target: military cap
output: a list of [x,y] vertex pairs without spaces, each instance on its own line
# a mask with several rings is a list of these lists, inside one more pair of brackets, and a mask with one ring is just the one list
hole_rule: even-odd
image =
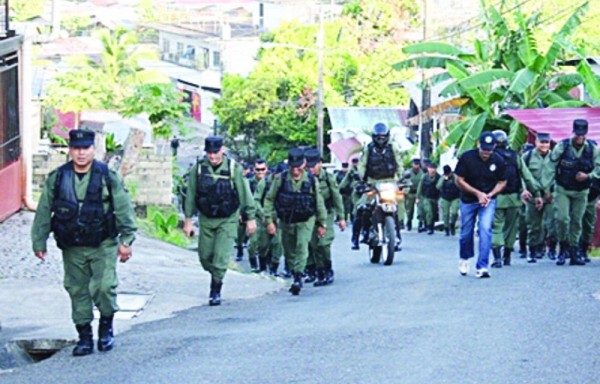
[[444,165],[443,169],[443,173],[444,175],[448,175],[452,173],[452,170],[450,166],[448,165]]
[[304,156],[307,162],[307,166],[310,167],[314,167],[320,160],[321,162],[321,157],[319,152],[318,150],[314,148],[309,148],[311,149],[306,150],[304,154]]
[[437,168],[437,164],[436,163],[432,161],[428,161],[426,166],[429,168]]
[[291,167],[298,167],[303,165],[304,161],[304,152],[299,148],[291,148],[288,154],[288,166]]
[[587,120],[580,119],[576,119],[573,123],[573,133],[576,135],[586,135],[588,132],[588,124]]
[[213,153],[217,152],[222,148],[223,144],[223,137],[221,136],[208,136],[205,140],[205,144],[204,148],[205,152],[209,153]]
[[357,164],[359,163],[359,159],[360,158],[356,157],[351,160],[352,164]]
[[419,158],[414,158],[411,160],[412,164],[420,165],[421,162]]
[[287,170],[288,168],[288,167],[285,163],[281,162],[280,163],[279,162],[275,168],[274,173],[278,174],[283,172]]
[[349,164],[348,162],[343,162],[341,165],[342,168],[348,168]]
[[496,143],[495,137],[493,133],[488,131],[481,133],[479,140],[479,145],[480,149],[487,151],[489,151],[493,150]]
[[94,141],[95,135],[93,131],[89,130],[84,130],[78,129],[69,131],[69,147],[88,147],[94,145]]
[[549,133],[537,133],[537,140],[541,142],[546,141],[548,142],[551,141],[551,138]]

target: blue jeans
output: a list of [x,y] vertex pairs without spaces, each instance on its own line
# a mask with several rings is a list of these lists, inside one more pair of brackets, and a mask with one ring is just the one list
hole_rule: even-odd
[[487,207],[481,206],[478,202],[472,203],[463,203],[461,200],[460,207],[461,222],[459,243],[460,245],[460,258],[465,260],[474,257],[474,230],[476,217],[478,220],[479,250],[478,260],[476,266],[477,269],[488,268],[489,260],[489,256],[492,240],[492,229],[496,205],[496,199],[493,199]]

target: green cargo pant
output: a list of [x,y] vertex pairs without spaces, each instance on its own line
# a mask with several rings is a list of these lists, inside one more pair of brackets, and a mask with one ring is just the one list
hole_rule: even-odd
[[435,222],[436,213],[438,208],[437,204],[438,200],[429,198],[422,198],[419,205],[422,206],[424,222],[425,225],[430,226],[434,226]]
[[445,229],[449,230],[452,227],[456,225],[458,215],[459,205],[460,199],[448,200],[441,198],[440,201],[440,206]]
[[310,240],[311,240],[315,224],[315,217],[313,216],[308,221],[292,224],[280,223],[282,231],[282,241],[286,263],[291,273],[292,272],[304,272],[308,256],[308,249]]
[[499,247],[503,246],[508,249],[514,249],[514,245],[517,235],[518,229],[518,221],[520,206],[515,207],[496,208],[494,216],[494,220],[492,230],[492,247]]
[[256,247],[256,251],[260,259],[264,259],[268,265],[274,263],[278,264],[283,253],[283,248],[281,242],[281,229],[278,225],[276,235],[271,236],[267,233],[266,226],[260,224],[257,229],[257,232],[250,238],[255,244],[252,248]]
[[108,239],[101,243],[100,247],[96,248],[90,247],[71,247],[63,250],[64,278],[64,286],[70,296],[72,309],[72,319],[75,325],[81,325],[89,323],[93,320],[93,306],[97,306],[102,316],[110,316],[119,310],[116,300],[116,290],[118,283],[116,268],[117,260],[117,242],[113,239]]
[[[415,209],[416,194],[412,193],[407,193],[405,196],[404,204],[406,215],[407,223],[412,223],[413,218]],[[420,217],[417,218],[420,220]]]
[[328,213],[327,224],[327,229],[323,238],[319,238],[315,227],[313,232],[309,248],[309,257],[307,261],[307,265],[314,265],[318,269],[324,268],[326,260],[331,262],[331,246],[335,237],[334,223],[335,219],[335,214],[333,213]]
[[[527,203],[526,210],[526,220],[528,228],[527,238],[528,236],[528,245],[531,247],[535,247],[544,245],[545,240],[551,237],[547,230],[548,228],[547,222],[549,220],[553,221],[552,218],[554,214],[554,210],[553,203],[544,203],[543,207],[540,211],[536,207],[533,199]],[[552,222],[549,226],[553,226]]]
[[594,200],[587,202],[585,211],[582,222],[582,227],[581,242],[589,245],[592,243],[596,218],[596,205],[598,198],[594,199]]
[[199,221],[200,225],[199,243],[198,248],[199,259],[203,269],[210,273],[214,280],[218,283],[223,281],[231,256],[232,249],[236,238],[239,224],[236,215],[232,215],[232,217],[221,219],[201,217]]
[[579,239],[581,235],[582,227],[582,221],[585,211],[587,203],[588,189],[581,191],[575,191],[567,190],[560,186],[557,186],[554,197],[554,203],[556,214],[556,229],[559,242],[568,242],[570,246],[578,246]]

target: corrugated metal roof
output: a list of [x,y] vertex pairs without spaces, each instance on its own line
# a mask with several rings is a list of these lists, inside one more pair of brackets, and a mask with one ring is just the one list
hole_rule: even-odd
[[512,110],[505,112],[527,127],[532,136],[531,139],[538,132],[550,133],[553,141],[557,142],[561,140],[572,136],[572,127],[574,119],[584,119],[588,121],[588,138],[600,142],[600,106],[593,108],[573,108],[551,109],[534,109]]

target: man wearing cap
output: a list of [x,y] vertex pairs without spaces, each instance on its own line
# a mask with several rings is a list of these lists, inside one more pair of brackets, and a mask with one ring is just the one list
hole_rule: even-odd
[[359,238],[362,228],[362,216],[358,211],[358,202],[362,195],[361,193],[357,193],[356,188],[357,185],[360,181],[360,176],[358,173],[358,168],[359,158],[353,158],[351,162],[352,166],[343,179],[340,184],[340,190],[344,191],[348,189],[351,191],[352,215],[352,234],[351,241],[353,250],[359,250]]
[[267,232],[271,235],[275,235],[277,230],[276,219],[278,219],[282,232],[282,240],[286,262],[291,270],[294,280],[290,288],[291,295],[298,295],[302,287],[302,276],[305,269],[308,256],[308,245],[316,228],[319,237],[324,237],[327,227],[327,213],[322,196],[319,192],[320,188],[319,183],[315,176],[305,171],[305,161],[303,151],[298,148],[292,148],[288,154],[288,161],[289,171],[285,171],[274,180],[266,196],[264,209],[267,226]]
[[585,210],[590,186],[593,179],[600,179],[600,153],[597,147],[590,141],[586,139],[588,124],[587,120],[578,119],[573,122],[573,137],[558,142],[551,153],[550,159],[555,169],[555,208],[556,226],[560,249],[556,265],[564,265],[567,257],[570,259],[570,265],[585,265],[585,261],[581,257],[578,250],[582,227],[582,220]]
[[446,236],[455,235],[456,223],[458,215],[460,191],[456,185],[455,177],[450,166],[448,165],[444,165],[443,170],[443,177],[439,179],[436,186],[440,193],[440,206],[442,213],[444,223],[445,233]]
[[483,132],[479,139],[479,148],[467,151],[460,156],[455,172],[457,185],[461,192],[460,214],[461,218],[460,238],[459,243],[460,248],[459,271],[462,276],[467,275],[469,271],[469,259],[474,257],[474,231],[476,219],[478,221],[479,253],[476,268],[476,278],[489,278],[488,266],[492,237],[492,227],[496,202],[496,197],[506,184],[505,165],[503,160],[498,154],[494,153],[495,137],[491,132]]
[[184,230],[187,236],[191,236],[193,232],[191,217],[199,210],[199,245],[198,250],[200,262],[204,270],[211,274],[211,281],[209,299],[209,306],[221,305],[221,288],[237,233],[238,220],[241,214],[246,218],[246,230],[248,235],[252,235],[256,230],[255,214],[256,210],[248,182],[244,177],[242,167],[224,154],[223,140],[222,136],[210,136],[205,139],[205,156],[196,163],[190,173],[188,188],[188,196],[186,200]]
[[[500,130],[493,131],[496,142],[495,152],[501,156],[506,166],[506,178],[507,182],[505,187],[498,195],[494,218],[492,233],[492,249],[494,260],[491,267],[496,268],[501,268],[503,264],[507,266],[511,265],[511,255],[516,239],[518,228],[519,209],[524,204],[521,200],[521,192],[523,192],[523,199],[531,198],[531,193],[535,193],[537,189],[533,177],[516,152],[508,147],[508,137],[504,131]],[[527,190],[522,186],[527,184]]]
[[[250,238],[246,232],[246,222],[247,220],[243,212],[242,213],[239,218],[239,222],[236,240],[235,245],[237,253],[236,254],[236,261],[243,261],[244,247],[248,245],[250,241]],[[247,180],[250,187],[251,193],[253,194],[256,188],[257,183],[255,179],[255,175],[251,164],[244,164],[242,168],[243,168],[243,177]],[[251,255],[249,252],[249,258]]]
[[438,208],[439,191],[436,187],[441,176],[436,171],[437,164],[430,162],[427,165],[427,173],[425,173],[421,179],[417,189],[417,195],[416,204],[423,204],[424,220],[429,236],[430,235],[434,234],[434,223],[436,212]]
[[124,263],[132,257],[131,246],[135,238],[136,226],[134,212],[128,195],[119,176],[104,163],[94,160],[94,131],[70,130],[69,155],[72,160],[50,173],[39,201],[31,232],[34,255],[44,261],[47,254],[47,240],[50,232],[54,233],[58,246],[62,251],[64,270],[64,285],[71,299],[73,321],[80,336],[72,355],[81,356],[91,354],[94,348],[92,326],[94,305],[100,310],[97,347],[99,351],[109,351],[114,347],[113,322],[114,313],[119,310],[116,299],[117,275],[116,271],[117,259]]
[[[410,171],[410,175],[409,179],[410,183],[410,186],[405,198],[405,207],[407,219],[406,220],[406,227],[407,231],[411,231],[414,214],[416,199],[417,188],[424,173],[421,168],[420,159],[414,158],[416,159],[412,159],[412,167]],[[421,210],[417,207],[417,216],[419,223],[419,228],[423,227],[422,226],[422,221]]]
[[262,205],[259,206],[260,202],[260,197],[257,202],[256,193],[258,189],[258,184],[267,177],[268,168],[267,163],[264,159],[259,158],[254,161],[253,171],[254,177],[249,182],[250,188],[253,194],[253,197],[256,209],[257,229],[255,233],[249,237],[248,244],[248,251],[250,267],[253,272],[262,272],[267,270],[267,254],[260,252],[261,248],[265,249],[263,245],[268,244],[268,236],[266,236],[266,227],[262,223],[262,213],[261,215]]
[[254,195],[254,199],[257,210],[258,228],[255,238],[257,243],[256,247],[258,254],[260,271],[264,270],[265,266],[269,268],[270,275],[278,276],[278,270],[280,258],[283,254],[283,249],[281,241],[281,230],[279,226],[274,236],[267,233],[267,226],[264,212],[264,208],[266,196],[272,184],[275,175],[283,172],[283,168],[278,166],[273,174],[261,175],[266,172],[262,170],[263,166],[266,170],[266,162],[262,163],[255,163],[256,178],[259,179]]
[[[545,252],[545,244],[547,240],[551,250],[556,248],[556,232],[552,229],[554,226],[554,211],[553,200],[554,180],[555,167],[550,160],[550,149],[551,139],[550,134],[541,132],[536,135],[535,148],[526,151],[522,156],[523,162],[532,175],[535,191],[524,191],[522,195],[524,201],[526,201],[526,219],[528,230],[527,236],[529,248],[528,263],[536,263],[538,258],[542,258]],[[554,259],[555,256],[549,251],[549,258]],[[551,225],[546,225],[549,221]]]
[[309,276],[305,282],[311,282],[310,277],[310,272],[316,275],[316,281],[313,279],[315,286],[322,286],[333,283],[334,279],[334,271],[332,270],[331,247],[335,236],[334,223],[337,217],[339,229],[345,231],[346,225],[342,197],[334,177],[323,169],[323,163],[318,149],[310,149],[305,152],[306,162],[310,172],[314,175],[319,182],[319,192],[323,199],[327,213],[327,226],[325,235],[321,237],[314,230],[309,249],[309,257],[306,268],[309,272]]

